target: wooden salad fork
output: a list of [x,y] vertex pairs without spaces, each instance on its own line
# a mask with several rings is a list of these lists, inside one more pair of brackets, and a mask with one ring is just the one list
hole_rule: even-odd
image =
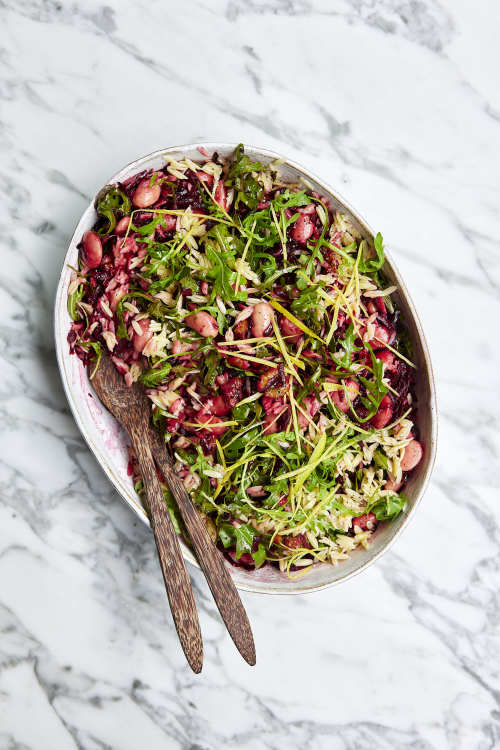
[[255,648],[250,623],[236,588],[224,564],[222,556],[210,538],[203,521],[180,479],[175,472],[171,458],[160,435],[150,422],[151,404],[141,384],[135,383],[128,387],[108,356],[103,356],[92,380],[93,387],[100,400],[126,430],[131,440],[144,481],[148,510],[172,615],[181,644],[189,664],[196,674],[202,670],[203,648],[198,616],[189,577],[156,471],[155,460],[178,506],[197,558],[228,631],[244,659],[252,666],[256,663]]

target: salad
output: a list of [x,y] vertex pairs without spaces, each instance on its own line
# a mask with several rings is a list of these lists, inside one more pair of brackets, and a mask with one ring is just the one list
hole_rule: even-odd
[[[290,576],[300,575],[316,562],[340,563],[359,546],[367,547],[379,523],[391,523],[405,508],[404,485],[424,454],[415,422],[414,369],[411,343],[392,296],[396,289],[383,277],[384,249],[380,233],[370,245],[350,218],[305,183],[291,184],[280,177],[280,164],[251,161],[240,144],[230,156],[224,158],[201,149],[198,160],[166,156],[162,169],[142,171],[123,182],[103,188],[96,200],[97,221],[79,243],[79,260],[68,289],[68,310],[72,320],[68,338],[70,348],[93,372],[106,351],[127,383],[142,382],[151,401],[151,418],[166,440],[177,470],[216,543],[233,563],[252,570],[271,563]],[[143,488],[135,456],[130,452],[129,470],[139,494]],[[178,532],[183,528],[167,487],[163,485],[165,498]]]

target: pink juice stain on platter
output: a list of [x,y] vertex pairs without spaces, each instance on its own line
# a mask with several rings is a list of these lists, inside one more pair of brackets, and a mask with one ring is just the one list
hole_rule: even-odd
[[119,457],[125,466],[128,461],[126,449],[127,439],[125,434],[119,424],[105,408],[94,394],[90,390],[88,377],[85,369],[80,361],[77,362],[77,371],[72,374],[77,376],[81,391],[81,395],[94,424],[99,432],[104,441],[104,445],[107,450],[114,454],[115,457]]

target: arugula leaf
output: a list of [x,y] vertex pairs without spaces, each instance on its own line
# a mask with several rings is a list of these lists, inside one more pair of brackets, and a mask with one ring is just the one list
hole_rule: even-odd
[[265,490],[270,494],[262,501],[265,507],[273,507],[278,503],[283,495],[288,495],[289,491],[289,484],[287,479],[284,479],[275,481],[271,484],[265,486]]
[[232,410],[232,418],[240,422],[244,422],[248,419],[251,412],[255,405],[250,403],[246,403],[234,407]]
[[[381,269],[385,261],[385,256],[382,234],[378,232],[374,239],[374,249],[376,254],[375,258],[366,257],[364,251],[358,267],[362,273],[372,273]],[[362,241],[361,246],[364,242],[364,247],[368,247],[366,241]]]
[[400,323],[398,334],[398,350],[405,356],[409,359],[413,361],[413,344],[407,328]]
[[255,569],[257,569],[262,566],[265,561],[267,557],[265,546],[259,542],[257,550],[250,553],[254,561]]
[[90,341],[88,342],[78,341],[77,344],[83,348],[90,349],[94,349],[95,356],[92,360],[93,362],[95,358],[95,365],[89,377],[90,380],[92,380],[99,366],[100,362],[102,358],[102,345],[98,342],[94,342]]
[[255,439],[259,436],[259,428],[253,427],[245,432],[238,438],[232,442],[227,447],[223,445],[224,450],[227,456],[231,459],[235,459],[241,456],[247,444]]
[[308,205],[311,201],[311,199],[304,190],[298,191],[291,191],[290,189],[286,189],[272,200],[272,202],[277,214],[281,210],[294,207]]
[[231,285],[230,280],[232,271],[226,264],[224,256],[216,248],[214,244],[206,242],[205,251],[206,256],[212,265],[212,269],[206,273],[206,277],[214,279],[212,294],[212,298],[218,295],[227,300],[234,299],[235,293]]
[[243,227],[246,237],[250,239],[252,244],[268,249],[273,248],[280,243],[280,239],[277,227],[272,218],[269,207],[249,214],[242,222]]
[[125,195],[126,194],[114,185],[103,191],[98,197],[96,207],[97,214],[107,220],[108,224],[103,229],[99,230],[99,234],[108,234],[112,232],[116,225],[116,220],[115,211],[118,210],[127,215],[130,213],[131,205],[129,198]]
[[405,494],[401,492],[400,496],[396,495],[380,498],[367,507],[366,513],[373,512],[375,515],[378,521],[385,521],[394,520],[403,511],[407,501]]
[[291,304],[291,310],[298,318],[303,318],[312,310],[318,310],[318,297],[317,293],[318,285],[307,286]]
[[202,359],[202,365],[204,368],[203,381],[205,385],[212,386],[218,373],[218,368],[221,361],[221,358],[217,350],[211,349]]
[[147,387],[154,387],[160,384],[168,375],[172,369],[172,365],[169,363],[164,363],[162,367],[158,368],[152,368],[147,371],[140,376],[139,381]]
[[78,304],[82,299],[84,295],[85,288],[82,283],[75,291],[72,295],[68,296],[67,305],[67,309],[70,316],[73,321],[79,320],[79,316],[77,308]]
[[[340,344],[344,351],[344,355],[339,359],[334,358],[338,365],[349,371],[351,367],[352,355],[356,352],[360,351],[361,347],[356,347],[355,345],[356,335],[354,331],[354,325],[351,323],[346,330],[344,340],[340,342]],[[380,362],[381,366],[382,362]]]
[[181,524],[182,522],[179,510],[173,497],[170,491],[166,488],[164,488],[163,491],[164,498],[169,512],[172,523],[177,534],[181,534]]
[[370,413],[363,419],[358,416],[358,420],[364,422],[371,418],[375,414],[379,407],[383,397],[387,394],[388,390],[387,386],[383,382],[383,362],[377,358],[369,344],[366,344],[371,356],[372,368],[374,379],[368,379],[360,375],[358,379],[362,382],[366,389],[366,397],[361,397],[362,403],[369,409],[371,409]]
[[312,374],[305,383],[303,387],[299,390],[296,396],[296,402],[301,403],[304,397],[312,392],[321,375],[322,371],[322,366],[318,365],[314,370]]
[[247,553],[251,555],[254,561],[256,568],[260,567],[266,559],[266,552],[263,544],[259,543],[256,551],[252,551],[255,538],[261,535],[249,524],[243,524],[237,528],[224,521],[219,527],[218,532],[219,538],[226,549],[235,546],[236,550],[236,560],[240,559],[243,554]]
[[[164,214],[152,213],[152,218],[149,222],[136,226],[133,222],[131,228],[136,234],[147,237],[152,235],[157,227],[161,227],[164,223]],[[152,255],[154,251],[152,248],[157,247],[157,252],[163,250],[165,246],[165,243],[151,243],[151,247],[149,249],[149,253]],[[144,213],[148,210],[144,209]],[[135,212],[131,215],[133,217]]]
[[381,468],[388,471],[389,466],[388,459],[386,455],[379,450],[377,450],[374,454],[373,458],[376,464]]
[[264,171],[268,168],[260,162],[252,162],[248,156],[244,153],[244,146],[241,142],[235,149],[233,155],[229,172],[229,177],[235,177],[250,172],[255,172]]
[[253,173],[266,170],[266,166],[258,162],[252,162],[244,152],[244,148],[243,144],[239,144],[235,149],[230,167],[228,173],[228,180],[232,182],[236,194],[235,205],[236,209],[240,203],[244,203],[250,210],[255,210],[262,199],[264,192],[263,186],[250,174]]

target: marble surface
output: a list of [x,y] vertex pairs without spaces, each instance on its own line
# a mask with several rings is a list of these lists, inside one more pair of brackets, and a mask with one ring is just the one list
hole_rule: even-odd
[[[312,750],[485,750],[500,747],[499,404],[495,394],[500,368],[498,333],[500,270],[500,86],[499,7],[485,0],[242,0],[182,3],[79,0],[0,0],[0,289],[2,314],[0,320],[0,749],[7,750],[268,749],[306,747]],[[243,597],[254,627],[259,664],[252,670],[238,656],[222,626],[202,578],[192,571],[205,641],[205,668],[197,678],[185,665],[169,615],[150,533],[116,495],[80,438],[62,392],[54,356],[52,306],[61,262],[74,226],[93,191],[126,162],[155,149],[198,139],[244,141],[281,150],[331,182],[385,236],[420,311],[434,360],[440,409],[440,446],[433,482],[411,526],[382,561],[348,584],[309,597]]]

